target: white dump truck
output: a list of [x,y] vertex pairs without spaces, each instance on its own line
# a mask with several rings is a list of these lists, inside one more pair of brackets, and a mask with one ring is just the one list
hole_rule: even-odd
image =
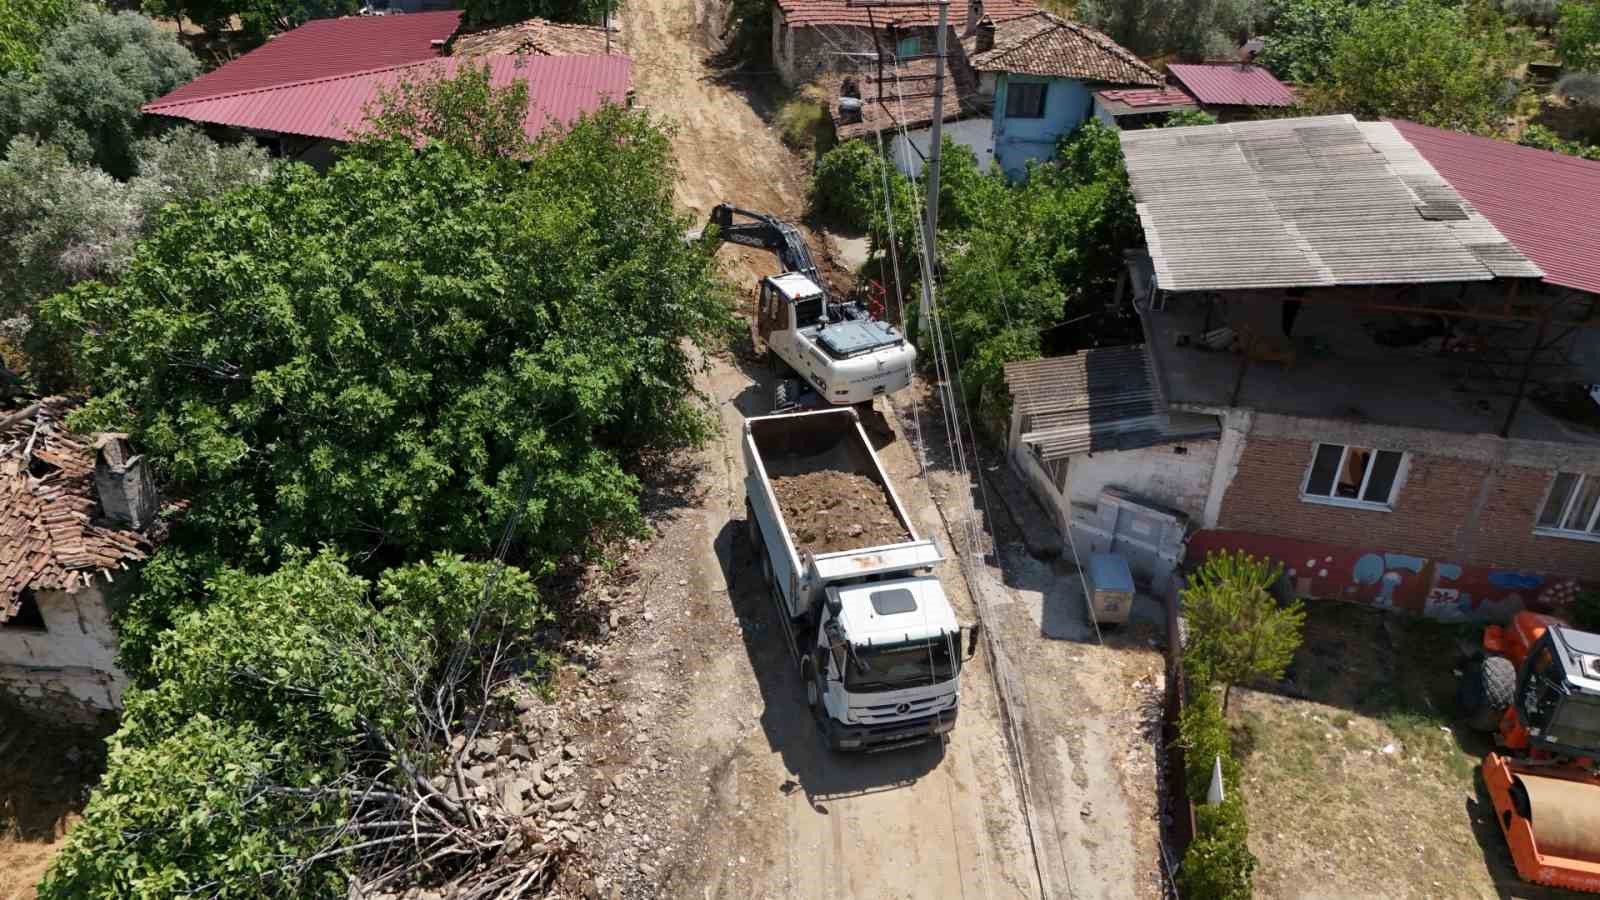
[[933,570],[944,558],[933,540],[919,538],[853,408],[835,409],[748,418],[744,427],[747,527],[766,583],[775,602],[804,685],[807,703],[830,747],[840,750],[878,749],[925,740],[952,730],[957,719],[963,631]]

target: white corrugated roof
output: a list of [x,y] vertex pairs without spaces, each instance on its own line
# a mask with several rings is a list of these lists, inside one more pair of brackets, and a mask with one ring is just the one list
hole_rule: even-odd
[[1199,437],[1215,437],[1218,433],[1215,417],[1180,414],[1168,415],[1157,395],[1144,345],[1086,350],[1071,355],[1007,363],[1003,373],[1013,401],[1014,412],[1024,417],[1022,440],[1046,461],[1089,452],[1135,449]]
[[1500,277],[1540,277],[1544,274],[1449,185],[1390,123],[1362,123],[1347,115],[1119,132],[1122,149],[1159,287],[1168,292],[1484,280]]

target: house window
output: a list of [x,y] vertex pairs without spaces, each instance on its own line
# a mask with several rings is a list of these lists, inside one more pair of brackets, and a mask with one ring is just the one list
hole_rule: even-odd
[[1600,476],[1558,472],[1554,477],[1550,491],[1536,524],[1536,530],[1546,533],[1590,539],[1600,539]]
[[1013,82],[1006,85],[1006,116],[1012,118],[1044,118],[1048,84],[1033,82]]
[[1318,443],[1303,485],[1301,498],[1306,501],[1384,510],[1390,509],[1400,481],[1405,456],[1402,452],[1326,443]]
[[18,600],[17,612],[0,624],[0,628],[7,630],[24,631],[46,631],[46,626],[42,614],[32,590],[24,590]]
[[920,37],[916,36],[901,38],[897,43],[896,48],[896,57],[903,60],[920,54]]

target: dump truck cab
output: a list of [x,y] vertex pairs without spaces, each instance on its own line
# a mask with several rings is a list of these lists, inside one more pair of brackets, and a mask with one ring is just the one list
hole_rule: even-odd
[[1508,747],[1522,746],[1554,756],[1600,758],[1600,636],[1560,624],[1549,624],[1531,646],[1519,669],[1515,704],[1517,721],[1502,732]]

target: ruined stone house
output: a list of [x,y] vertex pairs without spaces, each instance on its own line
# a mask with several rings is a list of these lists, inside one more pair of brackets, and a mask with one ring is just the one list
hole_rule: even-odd
[[120,709],[126,678],[115,665],[116,639],[111,608],[134,581],[132,569],[153,551],[162,534],[156,520],[158,499],[149,464],[131,451],[123,434],[80,435],[67,429],[65,419],[75,403],[56,396],[13,411],[0,412],[0,694],[30,712],[87,724]]

